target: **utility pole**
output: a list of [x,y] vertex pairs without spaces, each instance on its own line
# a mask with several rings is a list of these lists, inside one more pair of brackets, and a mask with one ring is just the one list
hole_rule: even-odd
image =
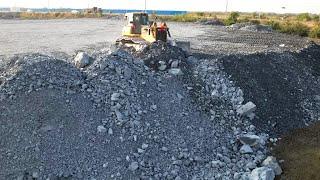
[[145,4],[144,11],[147,12],[147,0],[145,0]]
[[229,0],[226,0],[226,7],[225,12],[228,12],[228,8]]
[[49,8],[50,10],[50,0],[47,1],[47,6],[48,12],[50,12]]
[[283,11],[283,17],[282,15],[281,19],[284,20],[286,16],[286,7],[284,6],[282,7],[281,7]]

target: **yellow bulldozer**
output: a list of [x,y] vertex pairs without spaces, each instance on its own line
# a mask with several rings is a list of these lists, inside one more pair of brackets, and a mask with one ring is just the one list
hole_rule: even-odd
[[[149,17],[147,13],[143,12],[136,12],[132,13],[126,13],[125,16],[126,24],[123,28],[122,33],[122,37],[117,40],[116,44],[130,47],[134,47],[137,51],[141,49],[147,45],[157,41],[169,42],[168,37],[172,38],[169,30],[165,22],[157,24],[157,22],[149,21]],[[189,52],[190,50],[190,42],[176,41],[169,41],[174,45],[176,45]]]

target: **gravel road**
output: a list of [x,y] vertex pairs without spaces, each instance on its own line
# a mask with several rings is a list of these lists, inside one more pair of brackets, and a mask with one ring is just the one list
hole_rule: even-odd
[[[110,44],[114,42],[121,34],[122,27],[125,23],[123,21],[107,19],[69,19],[67,20],[0,20],[0,55],[7,55],[11,56],[15,54],[26,53],[36,53],[51,54],[57,52],[67,53],[69,55],[73,54],[75,50],[84,49],[96,46]],[[169,23],[172,30],[172,34],[177,38],[185,38],[189,37],[192,38],[201,33],[198,28],[191,24],[185,24],[182,26],[178,23]],[[192,31],[188,31],[191,29],[195,29]]]
[[[0,20],[0,55],[11,56],[15,54],[28,53],[39,53],[46,54],[61,53],[69,55],[73,55],[76,50],[95,48],[98,46],[104,46],[112,44],[121,34],[121,30],[125,22],[120,20],[106,19],[69,19],[67,20]],[[170,22],[169,25],[171,33],[174,39],[183,40],[187,40],[191,42],[192,49],[196,52],[206,53],[214,56],[219,55],[224,56],[230,54],[245,54],[258,52],[273,51],[281,52],[287,50],[292,51],[303,48],[307,44],[307,40],[302,38],[281,34],[275,33],[257,32],[234,30],[229,29],[223,26],[209,26],[198,23],[182,23]]]

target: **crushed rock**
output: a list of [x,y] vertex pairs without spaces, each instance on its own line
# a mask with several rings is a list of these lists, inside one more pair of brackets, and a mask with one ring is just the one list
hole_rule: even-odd
[[[36,54],[21,56],[11,61],[1,73],[0,99],[0,136],[7,141],[0,141],[0,150],[2,166],[0,168],[1,178],[12,179],[19,177],[30,177],[35,171],[39,179],[53,178],[98,179],[118,178],[123,179],[139,178],[144,179],[186,179],[191,177],[201,179],[232,178],[241,174],[248,174],[252,171],[245,166],[251,162],[259,164],[266,158],[267,148],[263,143],[254,146],[250,155],[242,154],[239,150],[241,146],[237,141],[237,135],[244,132],[256,133],[251,127],[250,119],[238,116],[236,110],[243,101],[243,93],[220,68],[222,66],[215,60],[196,60],[199,64],[188,65],[186,54],[176,47],[167,46],[160,43],[156,44],[145,50],[148,56],[123,49],[116,49],[112,51],[98,51],[93,54],[94,60],[88,67],[77,69],[72,61]],[[157,64],[161,61],[165,62],[170,69],[164,71],[157,71]],[[178,76],[172,75],[169,70],[178,69],[183,73]],[[179,61],[178,67],[171,69],[172,62]],[[47,127],[51,127],[49,131],[41,131]]]
[[284,52],[280,53],[274,52],[257,53],[246,55],[234,55],[223,57],[218,61],[223,64],[223,68],[226,73],[230,75],[235,84],[243,90],[245,100],[254,102],[257,107],[255,113],[255,117],[252,122],[261,132],[266,132],[271,135],[280,135],[298,127],[303,127],[319,120],[319,115],[320,105],[318,99],[316,98],[320,91],[319,64],[320,47],[316,44],[310,43],[308,46],[296,52]]

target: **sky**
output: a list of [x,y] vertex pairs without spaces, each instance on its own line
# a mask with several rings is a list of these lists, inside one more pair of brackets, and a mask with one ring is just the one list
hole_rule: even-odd
[[[226,7],[226,2],[228,1],[228,11],[257,12],[265,12],[288,13],[296,13],[307,12],[320,14],[320,0],[146,0],[147,2],[147,9],[152,10],[172,10],[195,11],[225,11]],[[0,7],[11,7],[42,8],[46,7],[55,8],[84,8],[96,6],[108,9],[144,9],[145,0],[0,0]],[[281,8],[285,6],[285,9]]]

